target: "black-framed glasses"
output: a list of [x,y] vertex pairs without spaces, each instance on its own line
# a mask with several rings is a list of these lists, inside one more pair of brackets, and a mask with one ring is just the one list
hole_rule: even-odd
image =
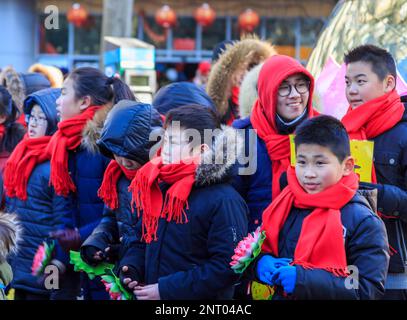
[[310,81],[304,80],[302,80],[293,85],[292,85],[285,83],[281,85],[278,89],[278,95],[282,97],[285,97],[290,95],[293,87],[294,87],[296,91],[300,94],[304,94],[308,92],[309,92],[310,85]]
[[47,121],[47,119],[43,117],[36,117],[32,115],[29,115],[28,120],[28,122],[33,124],[35,123],[36,125],[40,125],[40,126],[45,124]]

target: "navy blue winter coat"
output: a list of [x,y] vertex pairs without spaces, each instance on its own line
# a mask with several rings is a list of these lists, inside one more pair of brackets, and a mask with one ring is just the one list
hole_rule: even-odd
[[[347,300],[362,299],[378,299],[383,296],[389,261],[388,244],[385,226],[379,217],[371,211],[366,199],[357,193],[352,200],[341,209],[341,220],[343,225],[346,256],[348,266],[356,266],[358,270],[358,288],[347,288],[345,284],[345,278],[337,277],[323,269],[305,269],[300,266],[296,266],[296,283],[293,295],[293,299],[311,299],[334,300],[343,299]],[[293,208],[280,232],[278,248],[280,257],[293,258],[295,249],[299,238],[304,219],[313,211],[306,209]],[[278,288],[275,299],[282,299],[280,293],[282,288]],[[252,276],[256,277],[255,271],[257,263],[253,263]]]
[[[34,256],[38,247],[48,236],[51,231],[56,231],[64,222],[64,217],[71,215],[74,209],[72,202],[63,197],[56,195],[53,188],[49,186],[50,172],[50,163],[47,161],[35,167],[28,181],[27,188],[27,200],[23,201],[17,198],[6,198],[6,211],[16,213],[23,229],[22,238],[19,244],[17,253],[10,258],[11,263],[14,275],[12,285],[13,288],[25,290],[35,294],[45,294],[50,293],[38,281],[38,279],[31,274],[31,268]],[[60,94],[60,89],[45,89],[29,95],[24,103],[24,110],[26,115],[30,114],[32,107],[36,104],[40,106],[42,110],[46,115],[48,122],[47,134],[51,135],[55,132],[57,123],[56,100]]]
[[[240,240],[247,235],[247,218],[248,210],[244,201],[232,186],[224,182],[226,177],[224,170],[230,165],[200,165],[196,174],[196,185],[192,190],[188,199],[189,208],[185,211],[188,217],[188,223],[178,225],[175,221],[168,222],[163,218],[159,220],[157,235],[157,240],[147,245],[139,240],[132,244],[121,262],[121,266],[129,265],[136,269],[138,274],[138,280],[146,284],[158,283],[159,291],[161,299],[232,299],[234,291],[234,286],[240,277],[232,271],[229,264],[234,253],[234,249]],[[169,186],[161,183],[161,189],[164,197]],[[141,218],[137,226],[137,236],[141,236]]]
[[[142,164],[146,163],[149,159],[150,148],[154,145],[154,141],[149,141],[150,133],[154,131],[159,131],[162,125],[159,113],[151,106],[147,104],[137,103],[130,101],[122,100],[111,110],[103,128],[100,139],[97,142],[100,149],[106,156],[113,157],[113,154],[129,159],[134,160]],[[135,227],[138,220],[137,213],[133,213],[131,209],[131,194],[128,190],[130,182],[123,173],[117,184],[118,198],[119,207],[114,211],[105,206],[103,217],[100,223],[83,244],[82,248],[89,246],[93,246],[103,251],[110,244],[116,244],[121,243],[119,251],[119,260],[126,250],[129,243],[135,240]]]
[[211,109],[216,112],[216,108],[212,100],[208,95],[205,90],[193,83],[189,82],[176,82],[163,87],[156,94],[152,103],[155,108],[159,111],[159,113],[164,115],[172,109],[185,105],[193,104],[197,104]]
[[253,127],[250,122],[250,117],[237,120],[232,125],[237,129],[245,129],[245,156],[248,157],[251,151],[253,153],[250,158],[249,167],[256,169],[249,175],[236,175],[233,180],[233,185],[239,192],[248,205],[250,213],[248,228],[249,232],[253,231],[262,223],[262,213],[272,201],[272,164],[264,141],[256,135],[254,135],[255,139],[254,141],[250,141],[249,130],[253,130]]
[[407,271],[407,109],[400,122],[394,127],[380,135],[374,138],[374,164],[376,172],[378,184],[376,186],[378,189],[378,211],[392,218],[383,218],[385,223],[389,239],[390,246],[394,249],[390,261],[389,273],[401,273]]

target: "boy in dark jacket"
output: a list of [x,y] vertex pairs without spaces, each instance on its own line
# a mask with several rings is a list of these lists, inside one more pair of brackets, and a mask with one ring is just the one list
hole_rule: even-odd
[[128,245],[135,236],[135,227],[138,219],[136,214],[131,213],[131,195],[128,188],[138,169],[149,160],[150,149],[156,142],[149,137],[152,132],[162,130],[162,125],[159,113],[150,105],[127,100],[122,100],[110,111],[103,128],[100,138],[97,143],[102,153],[113,159],[107,169],[100,189],[98,193],[105,203],[104,215],[100,223],[86,240],[81,247],[81,258],[90,265],[96,265],[104,260],[114,263],[124,255]]
[[407,158],[407,113],[395,88],[397,75],[395,62],[390,53],[383,49],[372,45],[365,45],[355,48],[345,55],[346,73],[346,95],[350,105],[347,113],[342,120],[351,138],[359,140],[374,140],[374,150],[372,180],[373,184],[364,184],[378,189],[378,211],[386,226],[391,253],[389,273],[386,283],[386,293],[383,299],[407,299]]
[[[229,262],[235,246],[247,231],[247,207],[243,200],[233,187],[226,183],[241,148],[241,143],[234,130],[230,128],[220,129],[219,121],[214,113],[207,108],[199,106],[183,106],[170,111],[166,117],[164,141],[160,157],[154,158],[140,169],[130,187],[133,193],[133,201],[142,218],[138,221],[137,232],[140,241],[135,241],[121,262],[123,272],[131,268],[131,274],[122,273],[121,277],[124,284],[133,291],[138,300],[177,299],[232,299],[235,285],[238,278],[229,267]],[[204,130],[212,132],[211,139],[204,139]]]
[[387,238],[384,225],[380,218],[371,211],[363,198],[357,194],[358,186],[358,176],[353,171],[354,161],[350,154],[349,138],[343,125],[337,120],[329,116],[319,116],[306,121],[297,128],[295,137],[296,157],[296,168],[289,167],[287,173],[288,185],[264,212],[262,228],[266,237],[262,247],[262,253],[254,268],[256,278],[262,282],[276,287],[274,299],[280,299],[286,297],[294,299],[379,299],[383,294],[389,259]]

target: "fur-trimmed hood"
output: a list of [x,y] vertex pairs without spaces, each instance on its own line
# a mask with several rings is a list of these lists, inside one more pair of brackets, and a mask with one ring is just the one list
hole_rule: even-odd
[[20,238],[21,233],[21,229],[18,222],[16,214],[12,214],[0,212],[0,264],[6,261],[8,255],[13,252],[17,251],[17,244]]
[[88,121],[84,128],[82,132],[82,136],[83,136],[81,144],[85,149],[92,153],[98,153],[99,149],[96,142],[99,138],[104,125],[104,123],[108,114],[113,107],[113,102],[105,105],[95,113],[93,119]]
[[259,74],[263,63],[262,63],[252,68],[252,69],[247,73],[243,79],[240,89],[239,100],[239,104],[240,116],[243,118],[249,116],[251,112],[254,103],[258,97],[257,85],[258,79]]
[[37,63],[31,66],[28,70],[28,72],[36,73],[40,73],[44,75],[49,81],[51,85],[52,88],[61,88],[63,85],[64,78],[63,74],[61,70],[53,66],[45,65]]
[[195,182],[196,186],[206,186],[219,183],[229,178],[233,171],[234,165],[236,165],[239,159],[242,159],[244,148],[244,137],[234,128],[223,125],[223,126],[214,133],[215,138],[211,148],[204,152],[202,158],[202,162],[198,167],[196,171]]
[[39,73],[18,73],[12,66],[6,66],[0,74],[0,84],[6,87],[20,111],[22,110],[23,103],[26,97],[30,94],[37,91],[48,88],[51,86],[50,82],[43,74]]
[[256,37],[248,37],[231,44],[227,44],[226,49],[221,55],[217,62],[213,65],[210,73],[206,90],[214,102],[221,117],[227,113],[229,107],[228,102],[232,87],[231,80],[233,75],[240,70],[249,70],[255,65],[257,65],[276,53],[276,52],[272,45],[268,42],[260,40]]

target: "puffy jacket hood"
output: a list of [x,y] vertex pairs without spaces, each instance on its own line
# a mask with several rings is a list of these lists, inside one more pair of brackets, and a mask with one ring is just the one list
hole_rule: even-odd
[[158,141],[149,141],[150,134],[156,130],[158,136],[162,129],[162,122],[159,114],[151,105],[128,100],[122,100],[114,106],[107,116],[101,135],[97,142],[100,150],[104,155],[113,158],[113,154],[136,161],[143,164],[149,161],[149,156],[150,148]]
[[164,115],[170,110],[184,105],[193,104],[197,104],[211,109],[216,111],[215,105],[212,100],[205,91],[205,90],[193,83],[189,82],[176,82],[163,87],[158,91],[153,100],[152,105],[157,109],[160,114]]
[[56,101],[59,97],[61,93],[61,89],[50,88],[38,91],[31,94],[24,100],[24,108],[23,110],[26,116],[29,116],[34,105],[39,105],[42,110],[45,114],[48,122],[48,126],[47,128],[46,135],[52,135],[57,129],[58,119],[56,107]]

